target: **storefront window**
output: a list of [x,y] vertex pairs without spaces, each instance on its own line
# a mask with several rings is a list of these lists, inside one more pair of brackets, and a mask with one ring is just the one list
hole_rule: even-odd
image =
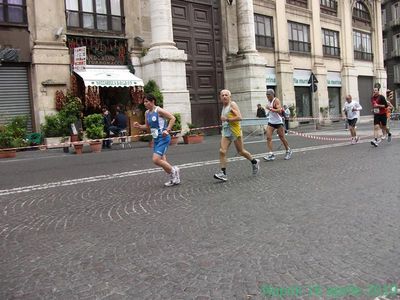
[[298,118],[299,117],[308,117],[312,116],[311,91],[310,93],[310,87],[295,87],[296,108]]
[[26,8],[26,4],[25,0],[1,0],[0,3],[0,23],[23,24],[27,24]]
[[67,24],[69,28],[73,28],[92,29],[100,31],[106,31],[123,32],[123,25],[122,0],[66,0]]
[[329,108],[329,113],[331,118],[339,118],[341,115],[341,108],[340,95],[341,91],[339,87],[330,87],[328,88]]

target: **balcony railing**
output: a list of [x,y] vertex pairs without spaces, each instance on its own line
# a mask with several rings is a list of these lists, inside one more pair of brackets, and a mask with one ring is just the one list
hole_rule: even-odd
[[311,52],[311,43],[307,42],[296,41],[294,40],[289,40],[289,49],[290,51],[307,53]]
[[307,8],[308,5],[307,0],[286,0],[286,3],[302,7]]
[[256,46],[259,47],[270,48],[274,48],[274,37],[269,36],[257,35],[256,36]]
[[323,45],[323,52],[324,56],[329,56],[340,57],[340,48],[338,47],[329,46]]
[[321,1],[320,5],[320,9],[322,13],[330,15],[337,16],[337,1],[335,0],[327,0],[325,1]]
[[394,58],[400,57],[400,49],[396,48],[394,48],[391,52],[391,57]]
[[354,58],[358,60],[371,61],[373,61],[373,53],[369,53],[361,51],[354,50]]
[[400,17],[395,19],[394,19],[389,22],[388,23],[389,26],[391,27],[395,27],[400,26]]

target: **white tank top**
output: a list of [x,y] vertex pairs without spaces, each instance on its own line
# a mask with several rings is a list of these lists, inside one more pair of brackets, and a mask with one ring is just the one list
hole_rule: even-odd
[[[269,111],[269,118],[268,122],[272,124],[283,124],[283,121],[281,115],[279,113],[271,111]],[[271,101],[267,101],[267,106],[271,108],[274,108],[274,102],[276,98],[275,98],[270,102]]]

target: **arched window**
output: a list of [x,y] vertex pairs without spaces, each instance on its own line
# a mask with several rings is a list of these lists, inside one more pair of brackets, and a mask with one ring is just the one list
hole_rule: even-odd
[[353,10],[353,20],[358,21],[369,24],[370,26],[371,22],[371,17],[369,12],[367,8],[363,2],[359,0],[355,3]]

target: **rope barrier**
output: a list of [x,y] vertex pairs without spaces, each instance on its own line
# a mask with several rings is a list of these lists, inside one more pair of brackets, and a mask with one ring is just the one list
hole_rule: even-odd
[[[147,137],[152,135],[149,133],[142,134],[138,134],[129,136],[120,136],[116,137],[99,139],[80,141],[49,144],[45,145],[45,144],[31,146],[12,148],[6,148],[0,149],[1,151],[28,150],[33,149],[46,150],[49,148],[59,148],[68,147],[79,144],[88,144],[94,141],[120,141],[123,139],[127,139]],[[325,137],[289,130],[288,132],[294,135],[306,138],[318,140],[333,141],[349,141],[350,137],[343,138],[333,137]],[[192,128],[188,129],[185,134],[192,131],[198,131],[212,129],[220,128],[222,125],[210,125],[212,126],[207,126]],[[306,117],[302,117],[298,118],[291,118],[288,120],[294,120],[301,121],[321,119],[320,118]],[[335,120],[341,119],[344,120],[345,118],[341,117],[339,118],[326,118],[321,120]],[[170,131],[171,135],[181,133],[181,131]],[[368,136],[359,136],[363,138],[373,137],[373,135]],[[400,115],[400,113],[392,113],[392,115]]]

